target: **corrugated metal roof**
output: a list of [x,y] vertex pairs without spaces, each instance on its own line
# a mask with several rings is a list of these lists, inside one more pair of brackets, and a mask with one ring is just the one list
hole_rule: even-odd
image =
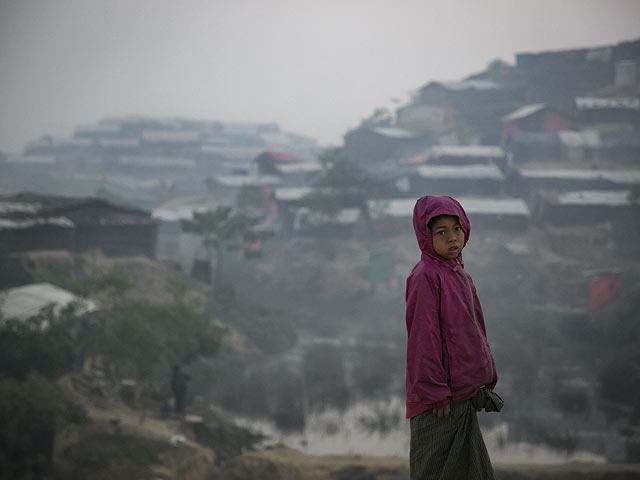
[[594,130],[583,130],[581,131],[562,131],[558,132],[559,140],[565,145],[571,147],[596,147],[600,145],[600,141],[599,132]]
[[578,109],[616,109],[621,108],[625,109],[640,110],[640,98],[636,97],[610,97],[606,98],[600,97],[577,97],[575,99],[576,105]]
[[97,310],[96,302],[78,297],[68,291],[48,283],[38,283],[19,287],[13,288],[0,292],[1,299],[0,306],[4,318],[9,318],[26,319],[35,315],[44,307],[51,303],[55,304],[54,311],[57,314],[71,302],[80,302],[79,313],[88,313]]
[[523,199],[513,198],[491,198],[469,197],[457,197],[457,199],[463,207],[465,211],[468,215],[509,215],[530,216],[530,212],[526,204]]
[[0,218],[0,230],[20,230],[38,226],[42,226],[46,225],[55,226],[63,228],[74,228],[74,224],[69,218],[58,216],[60,217],[45,217],[39,218],[17,219],[12,219]]
[[177,198],[169,201],[153,210],[151,216],[156,219],[167,222],[172,222],[184,219],[191,219],[194,211],[199,212],[203,212],[216,209],[219,205],[211,196],[207,195],[201,196],[193,196]]
[[291,201],[300,200],[307,195],[314,191],[314,188],[310,187],[289,187],[287,188],[279,188],[274,190],[274,198],[279,201]]
[[499,158],[504,157],[504,152],[502,148],[498,146],[486,145],[437,145],[430,148],[429,156],[436,158],[444,156],[463,157]]
[[500,85],[492,81],[488,80],[465,80],[461,81],[435,81],[430,83],[436,85],[440,85],[446,89],[455,91],[470,90],[492,90],[499,89]]
[[298,162],[300,163],[288,164],[279,164],[275,165],[276,170],[282,174],[303,173],[319,172],[322,171],[322,165],[316,162]]
[[486,179],[503,180],[504,178],[498,167],[494,165],[473,165],[451,166],[430,165],[418,166],[417,171],[420,176],[424,178],[449,178],[458,179],[462,178],[473,179]]
[[525,178],[546,179],[603,180],[621,184],[629,184],[640,183],[640,170],[607,170],[565,169],[521,169],[519,172],[521,176]]
[[311,210],[306,207],[302,207],[296,210],[293,223],[296,230],[307,227],[317,227],[323,225],[351,225],[357,222],[360,216],[360,208],[343,208],[334,216],[330,216],[317,211]]
[[545,103],[536,103],[523,106],[508,114],[501,118],[503,122],[508,122],[517,120],[525,118],[547,108]]
[[0,201],[0,214],[18,213],[35,214],[41,209],[42,205],[41,203],[18,202],[12,201]]
[[213,177],[215,182],[219,185],[227,187],[261,186],[266,185],[276,185],[282,182],[282,181],[279,177],[263,175],[264,176],[254,175],[218,175]]
[[177,206],[173,208],[164,208],[160,207],[152,211],[152,218],[154,218],[166,222],[176,222],[180,220],[193,218],[193,212],[202,213],[213,209],[206,206],[198,205],[184,205],[182,206]]
[[367,207],[370,218],[375,220],[378,219],[391,217],[396,218],[411,218],[413,215],[413,210],[417,199],[402,199],[373,199],[367,200]]
[[375,127],[370,130],[378,134],[389,138],[404,139],[418,138],[423,135],[401,128],[397,127]]
[[556,203],[563,205],[579,205],[588,206],[595,205],[618,206],[627,206],[631,204],[628,191],[573,191],[560,194],[555,197]]
[[[515,198],[497,198],[475,197],[456,197],[463,207],[468,215],[509,215],[530,216],[530,212],[524,200]],[[416,199],[402,199],[376,199],[368,200],[367,203],[369,214],[372,219],[376,219],[388,217],[401,218],[412,218]]]

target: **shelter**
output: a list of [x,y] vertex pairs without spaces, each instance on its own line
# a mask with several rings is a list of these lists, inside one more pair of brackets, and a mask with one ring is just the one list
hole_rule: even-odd
[[444,165],[457,165],[494,164],[501,168],[505,167],[505,152],[500,146],[494,145],[438,145],[430,148],[427,154],[427,160],[429,164]]
[[572,191],[561,193],[545,192],[542,197],[538,215],[543,221],[560,225],[574,225],[578,224],[589,225],[604,222],[628,226],[633,224],[634,216],[638,216],[638,206],[631,203],[628,191],[621,190],[611,191],[603,191],[584,190],[580,191]]
[[152,218],[158,222],[158,228],[156,258],[180,263],[185,271],[190,268],[193,258],[204,255],[201,237],[198,234],[183,232],[181,224],[181,220],[193,219],[193,212],[200,213],[215,210],[219,205],[211,195],[199,195],[180,197],[169,201],[154,209],[151,214]]
[[3,319],[8,319],[12,318],[24,320],[37,315],[42,309],[48,305],[53,305],[53,311],[56,316],[66,307],[73,303],[78,305],[77,313],[82,314],[86,314],[97,310],[97,305],[93,301],[76,296],[70,292],[49,283],[37,283],[8,289],[0,292],[0,309]]
[[293,221],[293,232],[300,235],[329,236],[350,236],[354,234],[361,218],[361,210],[358,208],[345,208],[341,209],[334,215],[325,214],[305,207],[302,207],[295,210]]
[[516,191],[520,196],[530,197],[541,191],[550,191],[565,192],[575,190],[627,190],[634,184],[640,183],[640,170],[611,170],[589,169],[542,169],[524,168],[517,171],[510,179],[509,188],[515,195]]
[[563,130],[568,130],[572,128],[572,122],[570,117],[564,112],[545,103],[536,103],[523,106],[508,114],[502,117],[502,140],[503,144],[509,144],[509,138],[513,133],[521,131],[534,132],[557,132]]
[[426,165],[417,167],[414,174],[410,179],[410,192],[415,197],[426,195],[481,195],[498,196],[502,194],[504,189],[504,177],[497,165],[489,165],[475,164],[473,165],[452,166],[434,165]]
[[15,252],[37,249],[64,249],[72,251],[83,251],[91,249],[100,249],[107,256],[142,255],[153,257],[155,253],[156,231],[156,223],[147,211],[134,208],[115,205],[105,200],[93,198],[75,198],[39,195],[30,193],[22,193],[14,195],[0,197],[0,238],[8,251]]
[[346,133],[344,137],[345,150],[348,158],[356,162],[372,164],[395,158],[414,155],[420,153],[432,143],[431,135],[426,133],[417,133],[399,127],[385,126],[362,126]]
[[[459,196],[455,198],[462,204],[470,220],[474,230],[484,230],[489,229],[512,233],[522,233],[529,227],[531,214],[523,199],[513,198],[479,197]],[[370,228],[375,233],[384,234],[411,233],[413,229],[412,218],[416,199],[372,199],[367,202],[367,208]]]
[[640,97],[576,97],[575,101],[576,115],[580,124],[584,127],[609,130],[614,129],[626,130],[633,129],[640,129]]

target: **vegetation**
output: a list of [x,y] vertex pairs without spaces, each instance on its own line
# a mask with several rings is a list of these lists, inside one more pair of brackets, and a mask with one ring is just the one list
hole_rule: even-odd
[[306,198],[306,203],[311,209],[330,216],[336,216],[342,208],[349,206],[361,206],[365,200],[364,186],[366,181],[366,175],[363,169],[356,164],[349,160],[342,148],[328,149],[318,157],[324,168],[324,174],[316,184],[314,189]]
[[42,478],[51,470],[54,441],[57,432],[68,424],[81,423],[86,420],[86,412],[71,400],[67,393],[56,384],[55,379],[72,369],[74,337],[80,323],[73,306],[66,309],[58,316],[53,315],[53,309],[49,306],[33,318],[23,321],[8,319],[4,321],[0,318],[0,480]]
[[82,423],[86,421],[86,413],[80,406],[73,402],[65,392],[51,380],[31,371],[23,381],[10,377],[0,378],[0,480],[35,479],[44,478],[51,469],[55,435],[57,431],[69,424]]
[[156,367],[160,365],[166,366],[171,363],[189,363],[199,356],[213,356],[220,346],[223,331],[210,317],[182,298],[178,298],[174,303],[160,304],[141,299],[125,299],[115,303],[111,307],[100,314],[102,318],[99,336],[100,351],[122,372],[132,369],[136,382],[136,400],[139,400],[145,386],[151,379]]
[[86,435],[82,442],[75,443],[66,448],[63,454],[65,465],[65,479],[84,480],[87,472],[92,472],[91,479],[103,479],[136,480],[142,478],[154,478],[153,473],[148,469],[149,465],[160,462],[162,454],[173,448],[168,442],[120,433],[116,435],[101,431],[95,431]]
[[[224,330],[204,309],[202,304],[187,296],[185,288],[175,291],[173,302],[157,303],[137,298],[128,298],[125,294],[131,283],[121,271],[96,272],[80,281],[67,274],[61,276],[77,291],[103,299],[98,311],[84,315],[75,303],[57,312],[50,304],[29,319],[0,319],[0,480],[41,478],[51,473],[54,439],[66,425],[84,422],[87,417],[84,411],[57,382],[61,376],[82,369],[84,363],[99,359],[114,367],[108,370],[117,378],[118,374],[132,372],[136,380],[136,399],[140,398],[158,370],[168,371],[170,362],[188,364],[198,358],[215,355],[221,344]],[[121,456],[134,455],[134,450],[124,449]]]
[[[619,426],[627,425],[632,433],[640,427],[640,357],[637,346],[640,342],[640,325],[637,320],[640,307],[640,292],[637,288],[621,297],[613,304],[603,307],[592,313],[589,319],[576,319],[565,326],[565,341],[575,357],[581,364],[586,365],[599,380],[599,393],[598,406],[605,415],[608,421]],[[628,450],[627,461],[636,462],[640,460],[639,451]],[[630,438],[629,442],[638,442],[637,438]]]
[[203,212],[194,211],[192,219],[182,220],[181,225],[184,231],[198,234],[203,237],[203,243],[208,253],[208,262],[210,266],[215,253],[216,258],[215,279],[214,285],[217,287],[221,285],[223,276],[223,252],[243,249],[247,258],[256,255],[258,251],[252,248],[256,243],[272,235],[272,232],[256,229],[259,219],[235,212],[231,208],[222,206],[214,210]]

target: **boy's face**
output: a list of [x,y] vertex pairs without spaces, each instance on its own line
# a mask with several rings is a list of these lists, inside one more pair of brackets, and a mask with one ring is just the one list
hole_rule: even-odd
[[457,258],[464,246],[465,235],[457,216],[442,215],[432,219],[430,230],[431,230],[433,246],[436,253],[440,256],[446,259],[453,259]]

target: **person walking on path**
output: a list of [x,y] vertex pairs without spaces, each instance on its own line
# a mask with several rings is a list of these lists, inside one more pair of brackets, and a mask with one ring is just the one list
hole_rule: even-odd
[[172,372],[171,385],[174,396],[174,411],[176,415],[185,416],[185,403],[187,387],[187,384],[190,378],[188,374],[184,372],[179,364],[174,364],[172,368]]
[[416,201],[412,220],[422,256],[407,278],[406,293],[407,360],[406,369],[406,416],[410,421],[410,479],[415,480],[476,480],[494,479],[492,466],[479,428],[476,411],[500,411],[503,401],[493,390],[497,382],[496,368],[487,339],[483,314],[473,281],[464,268],[461,252],[469,240],[470,223],[460,203],[448,196],[424,196]]

